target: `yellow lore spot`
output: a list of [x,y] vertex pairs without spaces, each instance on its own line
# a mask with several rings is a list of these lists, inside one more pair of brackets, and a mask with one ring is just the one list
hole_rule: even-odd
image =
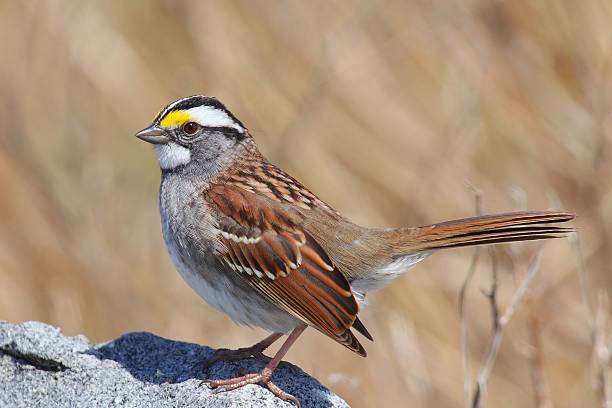
[[187,122],[191,119],[191,115],[185,111],[181,110],[176,111],[171,111],[160,121],[160,125],[165,128],[177,127]]

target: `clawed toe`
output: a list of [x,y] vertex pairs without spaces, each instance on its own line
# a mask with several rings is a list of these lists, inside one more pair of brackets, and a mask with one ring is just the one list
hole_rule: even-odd
[[266,384],[267,388],[275,395],[279,398],[285,401],[290,401],[298,408],[302,407],[298,399],[292,395],[288,393],[283,390],[278,386],[271,381],[268,381]]
[[249,384],[260,384],[264,385],[277,397],[285,401],[291,401],[296,407],[300,408],[301,406],[299,401],[297,398],[283,390],[271,381],[271,372],[265,369],[259,373],[252,373],[231,379],[221,380],[206,380],[201,382],[209,388],[215,393],[231,391]]

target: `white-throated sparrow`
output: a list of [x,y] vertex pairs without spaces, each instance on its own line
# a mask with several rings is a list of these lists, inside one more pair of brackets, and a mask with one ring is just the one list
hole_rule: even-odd
[[270,381],[272,372],[295,340],[307,326],[311,326],[358,354],[365,356],[366,352],[353,333],[352,328],[367,338],[373,340],[358,316],[359,303],[369,291],[383,287],[437,249],[559,237],[567,234],[571,229],[553,225],[573,219],[573,214],[564,212],[523,212],[468,218],[415,228],[373,229],[361,227],[351,222],[320,200],[296,180],[263,157],[245,126],[214,97],[191,96],[172,103],[161,111],[150,126],[135,135],[155,145],[162,173],[159,201],[164,239],[173,262],[187,283],[211,305],[227,314],[237,323],[264,328],[273,334],[253,347],[220,353],[214,360],[246,357],[259,354],[285,333],[290,333],[285,343],[262,371],[233,379],[208,381],[209,386],[233,389],[250,383],[263,383],[281,398],[299,402]]

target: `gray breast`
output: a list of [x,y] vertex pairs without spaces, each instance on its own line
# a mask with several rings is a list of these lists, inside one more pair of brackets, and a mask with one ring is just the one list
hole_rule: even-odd
[[173,176],[163,176],[160,191],[160,210],[164,240],[171,258],[176,268],[187,283],[193,289],[210,305],[228,315],[231,319],[240,324],[260,327],[269,331],[286,333],[300,324],[298,320],[263,297],[257,292],[237,273],[217,260],[214,251],[214,245],[218,245],[215,235],[216,231],[213,218],[202,196],[200,186],[178,180]]

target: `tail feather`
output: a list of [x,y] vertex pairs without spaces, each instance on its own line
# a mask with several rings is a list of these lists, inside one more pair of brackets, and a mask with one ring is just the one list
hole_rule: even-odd
[[398,247],[401,254],[447,248],[543,239],[558,238],[566,236],[574,230],[570,227],[563,227],[551,224],[562,223],[570,221],[574,218],[574,214],[565,212],[541,211],[537,212],[519,212],[475,217],[445,222],[417,228],[408,228],[397,230]]
[[343,334],[334,339],[352,351],[358,354],[363,357],[367,357],[367,352],[358,340],[350,329],[347,329]]

